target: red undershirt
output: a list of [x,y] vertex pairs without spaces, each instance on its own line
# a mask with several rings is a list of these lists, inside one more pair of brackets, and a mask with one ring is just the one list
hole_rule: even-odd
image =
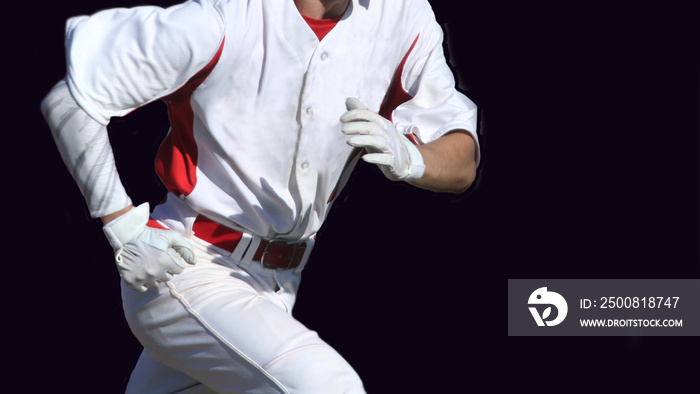
[[312,18],[302,15],[304,19],[317,36],[320,41],[328,34],[342,17],[342,15],[335,18],[327,19],[316,19]]

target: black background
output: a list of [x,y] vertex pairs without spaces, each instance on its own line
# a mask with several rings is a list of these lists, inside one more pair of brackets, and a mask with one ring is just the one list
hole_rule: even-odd
[[[660,383],[667,390],[697,370],[698,338],[508,338],[506,331],[506,278],[699,278],[698,209],[699,39],[690,8],[555,4],[534,6],[525,3],[432,1],[448,36],[449,56],[462,90],[479,105],[482,160],[476,184],[464,196],[437,195],[387,181],[375,168],[361,164],[321,232],[317,246],[306,271],[294,314],[344,355],[363,377],[368,392],[462,392],[480,386],[546,387],[555,379],[564,378],[577,387],[606,381],[622,388]],[[99,223],[90,219],[81,197],[61,162],[38,108],[41,99],[64,74],[63,29],[66,18],[111,7],[139,5],[139,1],[67,1],[11,12],[21,23],[5,35],[10,41],[6,82],[10,130],[6,130],[5,203],[11,237],[7,247],[5,338],[11,349],[12,381],[27,391],[121,392],[141,348],[130,333],[121,313],[118,275]],[[112,139],[122,177],[135,203],[159,201],[164,192],[152,170],[153,153],[168,127],[163,105],[155,103],[111,124]]]

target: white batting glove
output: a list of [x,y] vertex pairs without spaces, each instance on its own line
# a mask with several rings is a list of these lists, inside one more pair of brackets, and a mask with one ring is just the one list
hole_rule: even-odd
[[347,112],[339,119],[343,124],[343,133],[351,136],[348,141],[349,145],[366,149],[368,153],[361,157],[367,162],[378,165],[386,177],[395,181],[414,181],[423,176],[425,169],[423,158],[417,147],[395,128],[391,122],[377,113],[370,110],[358,100],[354,98],[348,98],[346,102]]
[[158,281],[168,281],[175,275],[181,273],[188,264],[195,264],[196,260],[192,246],[185,238],[175,231],[152,228],[145,225],[149,219],[149,204],[145,203],[134,208],[115,220],[107,224],[103,228],[104,232],[115,251],[115,259],[121,277],[128,286],[135,290],[142,292],[146,291],[148,286],[156,286]]

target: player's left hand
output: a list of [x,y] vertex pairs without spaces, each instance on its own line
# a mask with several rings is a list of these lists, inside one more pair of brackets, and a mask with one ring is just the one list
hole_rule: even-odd
[[347,112],[339,119],[343,124],[343,133],[350,136],[348,144],[352,146],[366,149],[368,153],[361,157],[367,162],[378,165],[386,177],[395,181],[401,180],[410,182],[419,179],[423,175],[425,168],[422,156],[418,149],[413,143],[394,127],[391,122],[377,113],[370,110],[356,98],[347,98],[346,103]]

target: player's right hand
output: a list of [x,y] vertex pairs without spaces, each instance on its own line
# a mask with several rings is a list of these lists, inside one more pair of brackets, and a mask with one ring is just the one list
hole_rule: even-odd
[[181,273],[187,265],[196,263],[194,251],[190,243],[181,235],[175,231],[153,228],[146,225],[149,218],[149,204],[145,203],[129,211],[115,220],[105,225],[103,229],[107,238],[115,251],[115,259],[120,276],[129,287],[140,292],[146,291],[148,286],[156,286],[159,281],[168,281],[175,275]]

